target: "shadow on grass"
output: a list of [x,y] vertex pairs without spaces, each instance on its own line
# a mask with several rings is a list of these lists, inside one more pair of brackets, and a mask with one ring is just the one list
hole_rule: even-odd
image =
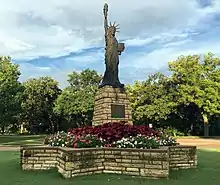
[[29,145],[42,144],[45,137],[44,135],[37,136],[33,135],[34,136],[0,136],[0,145],[8,145],[6,146],[10,145],[14,146],[25,145]]
[[156,185],[196,185],[194,184],[204,185],[211,184],[209,185],[219,184],[220,180],[220,151],[204,150],[199,150],[198,153],[198,169],[194,169],[177,171],[172,171],[171,175],[169,180],[164,179],[156,180],[149,180],[141,178],[133,178],[129,176],[119,175],[114,175],[106,174],[78,177],[71,179],[63,179],[57,172],[57,170],[52,170],[40,172],[34,171],[22,171],[19,162],[19,152],[0,152],[0,184],[9,185],[52,185],[68,185],[72,184],[83,185],[137,185],[141,184]]

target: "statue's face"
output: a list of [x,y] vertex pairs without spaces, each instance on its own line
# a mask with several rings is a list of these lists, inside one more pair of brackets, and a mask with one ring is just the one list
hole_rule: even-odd
[[113,26],[110,26],[109,29],[109,33],[114,36],[115,36],[116,30],[117,29]]

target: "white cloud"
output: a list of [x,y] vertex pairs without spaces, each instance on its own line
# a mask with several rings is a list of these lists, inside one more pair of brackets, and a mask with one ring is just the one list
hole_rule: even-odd
[[26,81],[28,79],[32,78],[36,78],[44,76],[49,76],[53,78],[59,82],[59,86],[62,88],[66,87],[68,85],[67,78],[68,80],[68,75],[73,71],[77,71],[77,70],[73,68],[71,69],[64,69],[66,70],[59,69],[54,66],[46,67],[40,67],[33,65],[29,63],[22,63],[18,66],[20,66],[20,70],[22,75],[21,76],[19,80],[22,82]]
[[174,42],[170,44],[164,45],[159,50],[158,48],[149,52],[136,52],[128,54],[121,60],[120,69],[120,78],[122,82],[128,83],[132,83],[136,80],[146,80],[147,76],[156,72],[161,72],[167,75],[169,74],[168,67],[168,62],[175,61],[179,56],[184,55],[184,56],[189,55],[202,55],[208,52],[211,52],[220,57],[220,50],[219,52],[220,44],[219,40],[215,41],[203,42],[194,42],[186,40],[185,44],[183,41],[178,42]]
[[167,45],[164,45],[164,47],[152,51],[147,53],[148,52],[141,52],[133,53],[132,56],[127,55],[126,59],[122,59],[122,63],[126,63],[126,65],[122,65],[122,67],[127,67],[132,66],[138,68],[148,68],[156,70],[164,69],[164,68],[168,67],[168,62],[176,60],[179,56],[184,55],[194,55],[198,54],[200,55],[204,54],[208,52],[211,52],[219,56],[220,52],[219,50],[220,46],[220,42],[214,42],[216,41],[206,43],[206,41],[197,43],[196,42],[189,44],[187,43],[191,41],[184,42],[180,41],[181,42],[182,42],[179,46],[177,41],[172,44],[168,45],[169,47],[166,47]]
[[[5,0],[1,2],[0,11],[0,55],[10,55],[15,59],[33,59],[41,56],[54,57],[66,55],[71,52],[78,52],[83,49],[88,48],[103,42],[103,23],[102,16],[103,0],[90,1],[86,0],[46,0],[48,1],[38,0],[33,1],[27,0]],[[137,46],[137,42],[144,44],[148,43],[153,38],[163,35],[163,38],[168,37],[162,33],[167,33],[173,30],[178,30],[179,35],[188,26],[194,26],[207,15],[219,10],[219,0],[215,1],[214,7],[201,10],[196,0],[168,0],[164,1],[158,0],[151,1],[141,0],[142,1],[131,0],[127,1],[123,0],[118,1],[114,0],[109,0],[109,16],[112,21],[116,20],[121,26],[121,33],[119,38],[132,40],[141,35],[144,41],[140,40],[132,43]]]
[[[194,43],[189,47],[185,47],[192,41],[185,42],[179,41],[181,42],[174,42],[170,44],[165,45],[161,49],[156,49],[148,53],[146,52],[135,52],[129,53],[122,55],[120,62],[120,67],[119,71],[120,77],[122,83],[131,83],[135,80],[142,80],[146,79],[149,74],[152,74],[158,71],[165,73],[167,73],[168,63],[170,61],[176,60],[180,55],[185,55],[202,54],[210,51],[216,54],[220,54],[219,50],[220,44],[216,44],[216,42],[211,42],[210,41],[208,45],[207,42]],[[22,74],[20,80],[24,81],[29,78],[44,76],[51,76],[59,82],[61,88],[65,88],[68,84],[67,79],[69,74],[73,71],[81,71],[75,67],[74,63],[80,63],[80,65],[88,64],[92,67],[94,63],[100,62],[100,67],[104,68],[103,54],[101,50],[97,51],[93,51],[80,55],[76,57],[70,57],[65,59],[62,63],[62,68],[58,68],[52,65],[48,67],[40,67],[33,65],[29,63],[20,63],[20,69]]]
[[[190,33],[190,35],[194,35],[198,34],[197,32],[190,30],[186,30],[188,31],[184,33],[183,30],[175,30],[175,29],[169,32],[165,32],[145,39],[140,39],[142,38],[137,37],[133,39],[129,39],[125,41],[125,44],[127,47],[132,46],[143,46],[149,44],[166,44],[164,43],[170,44],[167,42],[172,42],[174,45],[173,40],[179,40],[179,39],[184,40],[181,42],[185,42],[185,38],[186,40]],[[179,42],[181,41],[177,41]]]
[[99,50],[84,52],[86,53],[81,54],[78,56],[67,57],[65,60],[65,61],[74,63],[87,64],[89,65],[92,64],[102,61],[104,61],[104,49],[99,49]]
[[192,43],[194,41],[191,39],[186,39],[184,40],[176,41],[169,43],[163,45],[163,47],[167,47],[180,46],[186,44]]
[[[128,82],[131,79],[140,79],[144,76],[152,72],[165,69],[168,61],[176,59],[180,55],[186,54],[203,53],[209,51],[217,54],[220,42],[213,40],[204,40],[207,42],[198,42],[189,37],[199,35],[199,29],[210,28],[210,23],[216,12],[220,12],[220,0],[212,0],[213,4],[211,7],[201,8],[198,3],[198,0],[168,0],[164,1],[158,0],[149,1],[143,0],[138,1],[134,0],[108,0],[109,8],[109,17],[110,21],[115,21],[120,24],[121,31],[117,38],[126,42],[125,48],[134,47],[134,51],[130,53],[126,50],[121,56],[120,67],[122,81]],[[2,0],[0,8],[0,55],[10,55],[13,59],[20,60],[28,60],[41,57],[47,57],[54,58],[67,55],[73,52],[79,53],[85,49],[97,46],[104,47],[103,17],[102,12],[104,1],[100,0],[91,1],[85,0],[36,0],[32,1],[28,0]],[[22,73],[21,82],[32,77],[47,76],[51,76],[60,82],[61,88],[67,85],[66,79],[69,73],[74,70],[78,70],[77,65],[92,67],[98,60],[104,69],[104,55],[102,50],[72,56],[63,61],[62,68],[58,68],[53,65],[44,64],[45,66],[38,67],[33,64],[27,63],[21,63],[20,68]],[[144,46],[142,50],[135,50],[135,47],[139,47]]]

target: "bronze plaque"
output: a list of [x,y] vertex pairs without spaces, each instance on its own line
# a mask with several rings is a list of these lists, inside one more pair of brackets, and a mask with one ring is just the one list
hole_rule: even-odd
[[114,118],[125,118],[125,105],[113,104],[111,104],[111,117]]

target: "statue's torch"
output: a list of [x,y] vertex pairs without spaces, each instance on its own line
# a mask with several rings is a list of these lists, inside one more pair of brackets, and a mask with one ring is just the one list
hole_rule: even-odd
[[103,12],[105,17],[107,17],[108,8],[108,4],[106,2],[104,5]]

